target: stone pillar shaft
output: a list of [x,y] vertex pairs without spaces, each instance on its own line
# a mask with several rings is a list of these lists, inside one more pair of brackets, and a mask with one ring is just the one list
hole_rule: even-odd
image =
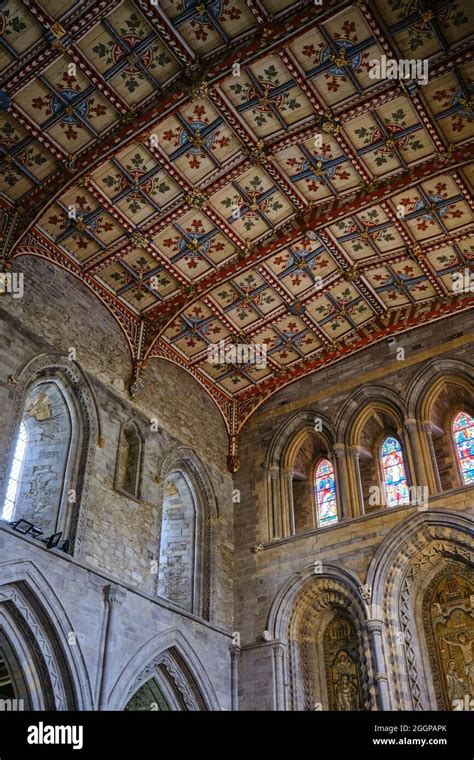
[[385,671],[385,666],[383,650],[382,632],[383,628],[383,621],[374,619],[366,621],[367,632],[369,633],[372,653],[375,666],[375,679],[380,709],[385,711],[391,709],[390,695],[388,685],[388,678]]
[[428,449],[430,456],[431,468],[434,479],[434,487],[436,493],[441,493],[442,487],[436,455],[433,442],[432,429],[432,425],[431,421],[427,420],[423,422],[423,428],[426,440],[428,444]]
[[339,491],[340,517],[342,520],[350,518],[352,515],[351,500],[350,501],[347,467],[345,447],[344,444],[336,443],[333,448],[335,456],[337,460],[337,471]]

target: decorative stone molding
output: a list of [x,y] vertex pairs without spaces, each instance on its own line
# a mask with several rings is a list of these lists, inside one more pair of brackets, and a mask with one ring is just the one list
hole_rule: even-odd
[[[387,670],[391,675],[389,685],[393,709],[426,710],[429,706],[426,700],[426,687],[420,671],[419,648],[420,631],[414,616],[414,602],[413,591],[416,585],[417,593],[424,594],[423,579],[437,567],[450,561],[468,565],[473,563],[474,557],[472,542],[473,522],[468,515],[440,510],[432,510],[411,515],[388,534],[375,553],[367,577],[367,583],[372,586],[373,592],[371,608],[383,622],[383,634],[388,654]],[[400,646],[399,635],[403,636],[403,646]]]
[[141,670],[128,690],[127,697],[131,698],[138,688],[151,678],[158,675],[160,668],[164,668],[171,679],[175,688],[180,695],[185,707],[189,711],[198,711],[203,709],[203,705],[201,699],[195,689],[191,687],[187,675],[183,672],[183,668],[178,665],[175,653],[170,650],[163,652],[153,659],[146,667]]

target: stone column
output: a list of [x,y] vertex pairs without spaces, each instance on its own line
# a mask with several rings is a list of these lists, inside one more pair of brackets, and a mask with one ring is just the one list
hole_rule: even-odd
[[284,648],[282,642],[277,641],[272,644],[273,658],[274,688],[274,702],[276,711],[285,711],[285,694],[284,671]]
[[436,455],[433,442],[432,431],[432,424],[430,420],[426,420],[422,422],[424,434],[428,444],[428,449],[430,457],[431,467],[434,478],[434,491],[437,493],[441,493],[442,489],[441,481],[438,466]]
[[239,694],[240,672],[241,655],[242,651],[240,645],[231,645],[229,648],[231,659],[231,711],[239,711]]
[[417,422],[414,418],[409,418],[404,420],[405,429],[408,434],[409,445],[414,467],[414,478],[416,486],[422,486],[427,485],[427,480],[421,455],[420,444],[418,434],[418,429]]
[[280,496],[280,490],[279,486],[280,474],[278,466],[270,466],[270,501],[268,513],[269,531],[269,540],[280,538],[283,536],[281,514],[282,508]]
[[104,597],[106,606],[104,624],[103,653],[100,681],[98,704],[98,709],[102,710],[106,709],[108,690],[108,683],[110,675],[110,664],[113,659],[113,643],[115,634],[117,611],[126,597],[126,592],[122,587],[111,585],[104,586]]
[[379,700],[380,710],[387,711],[391,709],[390,696],[388,685],[388,678],[385,669],[383,650],[382,632],[383,628],[383,620],[373,619],[366,621],[366,627],[369,634],[371,649],[375,666],[375,678]]
[[294,503],[293,500],[293,470],[290,468],[282,468],[281,473],[282,503],[282,536],[287,536],[294,535],[295,531]]
[[361,448],[354,445],[350,447],[350,453],[353,463],[353,471],[355,479],[355,484],[354,503],[356,504],[357,514],[362,515],[364,514],[364,501],[362,483],[360,469],[360,462]]
[[338,479],[337,484],[339,489],[340,519],[345,520],[352,516],[351,500],[349,494],[349,489],[347,471],[347,467],[345,451],[345,446],[341,443],[336,443],[333,448],[334,454],[337,460],[337,473]]

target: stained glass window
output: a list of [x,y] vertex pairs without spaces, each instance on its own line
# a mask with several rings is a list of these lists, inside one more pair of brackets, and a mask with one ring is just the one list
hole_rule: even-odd
[[467,413],[463,411],[457,414],[452,423],[452,430],[463,482],[466,485],[474,483],[474,419]]
[[319,527],[325,527],[338,523],[338,518],[336,496],[336,490],[334,470],[330,461],[326,459],[322,459],[317,467],[315,475],[315,488],[317,508],[318,524]]
[[21,477],[21,472],[26,450],[28,437],[26,426],[22,421],[19,431],[14,453],[14,455],[7,487],[6,496],[4,502],[2,514],[2,519],[8,521],[12,521]]
[[401,446],[398,440],[392,436],[387,436],[382,443],[381,448],[381,457],[383,477],[387,506],[390,507],[406,505],[410,503],[410,499]]

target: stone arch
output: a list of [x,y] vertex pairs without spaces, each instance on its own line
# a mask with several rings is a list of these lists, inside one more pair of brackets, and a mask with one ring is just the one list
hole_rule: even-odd
[[335,425],[337,433],[337,441],[349,445],[357,443],[356,439],[355,427],[358,420],[361,415],[367,416],[372,405],[383,404],[395,417],[399,419],[401,424],[406,415],[406,406],[403,400],[396,392],[389,388],[382,386],[367,386],[354,390],[341,409],[335,421]]
[[123,710],[131,697],[137,692],[140,687],[152,678],[156,678],[159,685],[168,701],[171,709],[196,711],[203,710],[219,710],[220,706],[205,668],[193,648],[182,633],[175,628],[156,635],[143,645],[128,662],[118,677],[108,697],[107,710]]
[[266,467],[277,466],[287,466],[291,458],[295,439],[305,431],[314,430],[316,417],[320,418],[322,422],[322,435],[327,442],[328,446],[334,445],[336,439],[334,427],[331,421],[324,415],[317,411],[305,410],[296,413],[284,421],[280,426],[273,438],[268,449],[266,460]]
[[81,647],[81,642],[77,638],[73,647],[70,643],[70,636],[74,631],[74,627],[51,584],[30,560],[6,563],[1,566],[4,581],[0,586],[0,630],[16,659],[20,676],[23,680],[26,703],[32,709],[75,710],[89,710],[94,708],[92,690]]
[[451,378],[462,386],[472,389],[472,385],[474,377],[472,367],[464,361],[452,359],[436,359],[425,364],[412,380],[407,391],[406,400],[408,416],[422,419],[426,413],[439,382]]
[[424,685],[432,683],[432,677],[427,666],[426,648],[417,623],[421,618],[421,601],[428,586],[435,574],[452,562],[468,567],[473,564],[472,539],[473,521],[469,516],[444,510],[432,510],[413,514],[389,532],[376,551],[370,565],[367,577],[367,584],[372,590],[371,614],[373,618],[383,622],[382,633],[387,672],[392,674],[388,685],[394,709],[418,710],[438,709],[433,703],[432,690]]
[[158,548],[161,544],[161,537],[166,484],[169,477],[179,472],[184,478],[193,497],[196,511],[196,526],[194,542],[194,578],[193,583],[194,593],[193,612],[207,620],[211,619],[213,608],[212,601],[214,594],[215,577],[214,564],[214,554],[211,550],[213,543],[213,525],[218,515],[217,502],[214,489],[206,468],[193,450],[183,446],[176,446],[167,452],[158,465],[156,481],[157,481],[158,517],[157,538]]
[[376,696],[373,684],[374,678],[367,629],[367,610],[360,593],[360,582],[356,574],[325,562],[321,568],[311,565],[290,578],[281,588],[274,599],[266,626],[275,639],[280,639],[287,647],[287,686],[286,693],[288,709],[295,710],[322,709],[313,707],[313,703],[320,703],[323,709],[329,709],[327,680],[329,664],[325,661],[324,644],[324,634],[332,620],[339,614],[353,625],[357,641],[356,658],[360,671],[361,709],[372,709]]
[[416,419],[420,429],[420,444],[431,489],[433,493],[464,486],[459,468],[452,435],[451,424],[457,412],[464,410],[474,416],[474,375],[471,367],[463,361],[445,359],[430,362],[416,375],[411,384],[407,396],[407,401],[410,417]]
[[[77,559],[81,557],[85,523],[85,517],[91,476],[95,455],[96,446],[101,445],[102,439],[98,409],[94,394],[86,377],[76,362],[69,360],[62,354],[40,354],[26,363],[16,375],[9,377],[12,390],[12,412],[6,434],[3,460],[0,466],[0,474],[4,482],[9,471],[17,432],[22,418],[24,406],[29,390],[38,384],[51,381],[61,388],[75,416],[75,446],[74,459],[68,472],[71,478],[69,482],[76,492],[76,501],[67,505],[67,491],[63,491],[62,508],[68,512],[64,523],[67,528],[67,536],[71,541],[71,551]],[[3,492],[0,496],[3,503]]]
[[115,489],[126,495],[138,500],[141,493],[141,475],[143,463],[145,440],[139,424],[134,418],[130,418],[121,424],[119,433],[114,484]]
[[315,498],[314,493],[314,471],[316,463],[323,458],[328,459],[334,466],[338,501],[340,496],[338,463],[334,459],[335,430],[331,421],[324,415],[316,411],[304,410],[285,420],[274,436],[267,451],[266,463],[267,475],[267,520],[269,540],[312,530],[317,527]]
[[[338,441],[345,446],[347,457],[349,489],[354,496],[355,515],[377,510],[386,505],[385,493],[380,455],[380,447],[386,435],[391,435],[399,441],[403,455],[408,485],[414,481],[412,454],[410,443],[405,427],[406,411],[403,401],[394,391],[380,386],[372,386],[356,391],[346,403],[337,420]],[[374,491],[374,486],[379,489]]]

